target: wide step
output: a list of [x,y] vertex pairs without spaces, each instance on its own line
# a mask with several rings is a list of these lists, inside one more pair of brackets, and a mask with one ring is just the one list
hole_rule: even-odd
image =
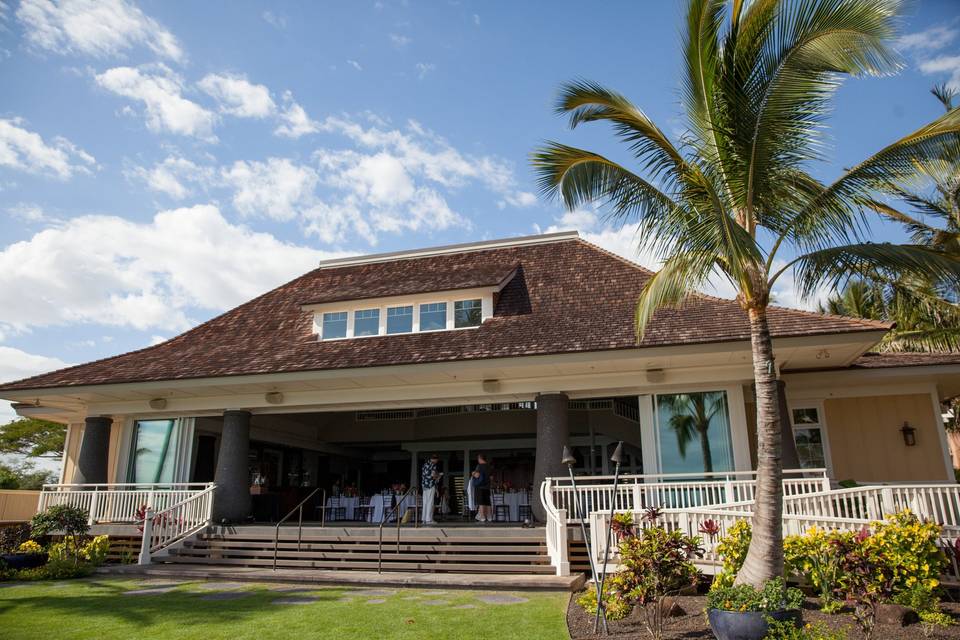
[[273,568],[276,543],[276,566],[280,568],[301,569],[424,572],[455,572],[497,574],[526,574],[549,575],[555,573],[547,555],[544,531],[514,528],[439,527],[414,529],[384,529],[381,546],[379,529],[338,527],[304,529],[299,540],[296,528],[282,528],[278,537],[274,527],[242,526],[230,528],[214,528],[170,552],[165,562],[194,565]]

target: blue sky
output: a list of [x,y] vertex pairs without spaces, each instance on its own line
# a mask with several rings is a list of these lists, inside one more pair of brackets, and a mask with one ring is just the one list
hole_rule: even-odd
[[[569,132],[551,110],[559,83],[580,77],[599,81],[628,95],[668,132],[678,132],[681,4],[668,2],[469,2],[364,1],[336,3],[166,2],[0,0],[0,344],[0,379],[9,379],[142,347],[171,336],[311,268],[318,260],[334,255],[394,250],[571,228],[614,250],[634,257],[632,229],[608,229],[592,209],[566,215],[557,204],[538,200],[527,160],[532,147],[550,137],[624,158],[605,128]],[[909,5],[899,46],[907,67],[896,77],[850,81],[840,90],[831,131],[831,161],[819,171],[823,179],[941,113],[928,90],[935,81],[960,85],[960,8],[950,0],[925,0]],[[898,239],[897,228],[877,226],[876,239]],[[789,286],[778,294],[781,302],[797,303]]]

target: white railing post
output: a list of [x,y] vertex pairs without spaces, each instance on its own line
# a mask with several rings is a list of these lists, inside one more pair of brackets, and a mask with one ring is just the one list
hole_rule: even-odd
[[138,564],[143,565],[147,565],[151,563],[151,557],[150,548],[151,546],[154,512],[152,508],[146,508],[143,525],[143,534],[141,544],[141,548],[139,556]]
[[643,510],[642,491],[642,485],[635,482],[632,488],[632,503],[630,510],[634,513],[638,513]]
[[885,515],[896,513],[896,508],[893,491],[891,487],[883,487],[881,491],[882,511],[881,518]]
[[557,554],[556,568],[558,576],[570,576],[570,570],[568,538],[568,531],[566,510],[560,508],[555,523],[556,528]]
[[733,483],[729,477],[727,477],[724,484],[725,499],[725,503],[729,504],[730,503],[736,502],[736,498],[734,495],[734,487]]
[[824,471],[824,476],[822,480],[823,486],[822,490],[828,492],[832,490],[831,480],[828,475]]
[[93,526],[97,521],[97,517],[99,497],[99,492],[95,490],[91,493],[91,498],[90,505],[88,515],[88,525]]

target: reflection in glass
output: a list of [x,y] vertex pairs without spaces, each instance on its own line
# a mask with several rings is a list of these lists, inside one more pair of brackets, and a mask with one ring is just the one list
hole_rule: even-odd
[[130,481],[136,483],[152,483],[173,482],[178,434],[178,420],[153,420],[137,421],[134,426],[132,462],[128,476]]
[[658,435],[660,447],[661,471],[667,473],[729,471],[734,469],[733,455],[726,395],[723,391],[657,395]]

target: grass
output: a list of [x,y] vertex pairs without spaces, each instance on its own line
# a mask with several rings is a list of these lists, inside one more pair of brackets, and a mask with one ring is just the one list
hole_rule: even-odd
[[[4,640],[139,639],[263,640],[297,638],[345,640],[435,638],[472,640],[518,638],[533,640],[568,638],[565,620],[567,593],[515,593],[528,601],[509,605],[491,605],[477,598],[494,592],[452,590],[439,594],[417,589],[396,589],[392,595],[348,596],[349,592],[362,590],[350,587],[318,588],[307,593],[285,593],[270,589],[272,585],[254,584],[240,586],[243,598],[220,601],[203,601],[202,582],[184,582],[168,593],[148,595],[124,595],[125,591],[144,588],[144,584],[132,580],[95,577],[76,581],[25,583],[0,588],[0,635]],[[276,605],[271,602],[279,598],[314,596],[320,599],[307,605]],[[376,598],[386,600],[381,604],[367,603]],[[424,603],[443,600],[447,604],[429,605]],[[455,608],[469,603],[477,608]]]

